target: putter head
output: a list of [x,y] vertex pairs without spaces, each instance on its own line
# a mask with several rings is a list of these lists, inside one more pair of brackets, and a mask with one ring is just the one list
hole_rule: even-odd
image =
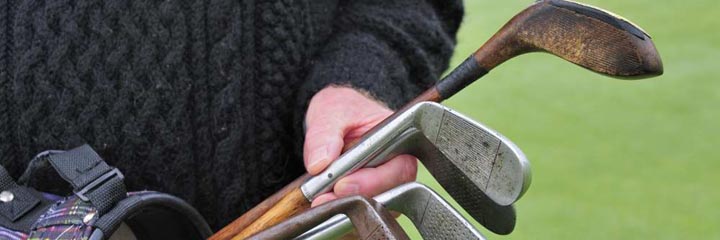
[[474,55],[480,66],[488,70],[515,56],[525,53],[540,51],[547,52],[595,72],[613,77],[627,79],[637,79],[657,76],[663,74],[663,65],[656,48],[649,35],[639,27],[627,20],[606,10],[570,1],[560,0],[540,0],[517,15],[504,26],[487,44],[477,51]]
[[[475,227],[466,220],[447,202],[431,189],[419,183],[414,182],[402,185],[377,196],[373,199],[382,204],[388,209],[401,213],[409,218],[413,223],[424,239],[486,239],[475,228]],[[345,216],[336,216],[329,220],[296,238],[299,239],[332,239],[337,238],[350,231],[351,227],[350,221]]]
[[360,239],[396,239],[403,240],[409,238],[391,214],[379,203],[371,199],[367,199],[360,196],[352,196],[331,201],[311,209],[299,215],[295,216],[268,229],[251,236],[250,239],[289,239],[295,237],[338,214],[343,214],[349,217],[349,220],[355,228]]

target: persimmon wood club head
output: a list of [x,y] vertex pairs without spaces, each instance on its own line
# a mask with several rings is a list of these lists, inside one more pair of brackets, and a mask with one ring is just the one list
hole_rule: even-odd
[[435,86],[443,99],[446,99],[506,61],[520,55],[535,52],[546,52],[597,73],[620,79],[639,79],[657,76],[663,73],[662,61],[650,36],[638,26],[614,13],[595,7],[571,1],[559,0],[540,0],[515,16],[469,58]]

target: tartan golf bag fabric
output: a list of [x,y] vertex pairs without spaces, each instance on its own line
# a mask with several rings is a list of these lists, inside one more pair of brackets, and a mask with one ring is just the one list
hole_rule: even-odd
[[[89,146],[85,145],[68,151],[45,151],[31,160],[27,169],[16,183],[2,166],[0,166],[0,239],[24,240],[43,239],[88,239],[93,240],[108,239],[118,228],[123,223],[127,225],[136,239],[205,239],[211,235],[211,230],[200,214],[191,206],[179,198],[166,194],[152,191],[126,192],[122,174],[118,169],[108,165]],[[36,171],[49,167],[54,168],[60,176],[72,186],[74,194],[62,197],[38,191],[23,184],[28,182]]]

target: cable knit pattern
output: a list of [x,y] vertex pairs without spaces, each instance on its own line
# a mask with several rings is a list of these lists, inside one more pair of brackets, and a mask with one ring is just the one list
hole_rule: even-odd
[[[429,2],[405,0],[390,1],[286,0],[179,0],[172,1],[104,0],[0,0],[0,163],[17,177],[36,153],[49,149],[69,149],[88,142],[109,162],[124,171],[129,190],[153,189],[177,195],[194,204],[216,230],[304,172],[301,150],[303,134],[301,125],[311,95],[330,84],[343,84],[366,90],[393,107],[397,107],[429,86],[447,66],[463,7],[458,1]],[[46,174],[30,183],[47,192],[67,191],[54,175]]]
[[[14,113],[12,108],[14,104],[13,99],[11,77],[9,76],[11,67],[10,65],[11,61],[12,53],[10,52],[12,44],[11,30],[10,25],[12,25],[9,12],[11,12],[10,7],[14,5],[8,3],[9,0],[0,0],[0,159],[5,159],[4,156],[10,157],[14,156],[14,141],[12,135],[14,131]],[[12,161],[4,160],[1,162],[7,169],[17,169],[21,168],[23,164],[18,161]]]

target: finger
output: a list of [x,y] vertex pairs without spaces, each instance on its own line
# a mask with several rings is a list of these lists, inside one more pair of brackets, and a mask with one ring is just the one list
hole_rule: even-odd
[[313,200],[311,206],[311,207],[315,207],[330,201],[334,200],[338,198],[338,196],[331,192],[332,193],[327,193],[320,195]]
[[[342,197],[359,194],[367,197],[371,197],[377,195],[403,183],[414,181],[417,173],[417,160],[413,156],[407,155],[401,155],[376,168],[367,168],[361,169],[354,173],[344,178],[337,184],[351,184],[350,188],[341,186],[341,193]],[[312,202],[311,206],[314,207],[341,197],[333,192],[318,195]],[[393,180],[387,181],[383,183],[380,181],[374,183],[361,180],[360,186],[356,188],[353,186],[356,179],[365,179],[384,178],[377,174],[379,173],[383,174],[388,173],[393,176],[398,176]],[[366,189],[367,191],[360,189]]]
[[351,126],[350,131],[346,132],[344,137],[345,141],[349,143],[358,140],[371,129],[387,118],[389,116],[392,114],[392,111],[384,109],[383,110],[373,114],[368,115],[363,121],[357,123],[353,126]]
[[316,93],[311,100],[306,115],[307,130],[303,152],[304,163],[309,173],[315,175],[323,170],[335,159],[339,156],[345,143],[349,142],[361,135],[371,127],[391,113],[389,109],[365,95],[351,88],[330,86]]
[[414,181],[417,174],[417,159],[409,155],[401,155],[391,160],[386,163],[375,168],[363,168],[339,180],[335,185],[333,191],[337,197],[343,197],[358,194],[367,197],[372,197],[388,190],[403,183]]
[[346,128],[342,120],[327,114],[324,118],[318,120],[312,125],[308,126],[308,130],[305,137],[304,150],[304,163],[306,168],[310,174],[315,175],[319,173],[327,167],[331,161],[335,159],[340,155],[344,142],[343,140]]

